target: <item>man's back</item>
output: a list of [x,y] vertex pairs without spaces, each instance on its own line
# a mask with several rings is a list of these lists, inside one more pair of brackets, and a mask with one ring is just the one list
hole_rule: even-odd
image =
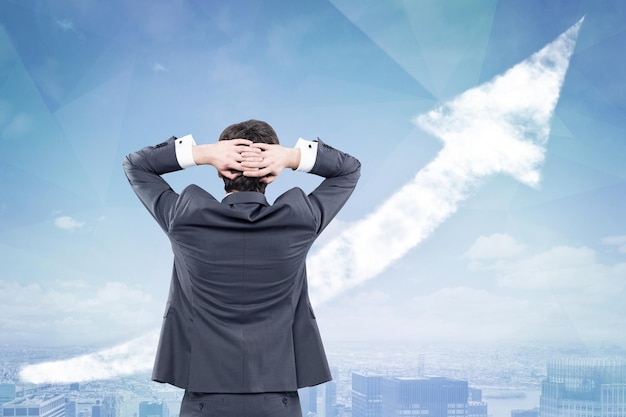
[[[330,379],[327,361],[307,291],[305,262],[307,253],[315,239],[344,205],[357,183],[360,173],[358,160],[319,141],[298,143],[294,150],[235,139],[233,144],[205,145],[222,156],[236,154],[222,169],[212,163],[222,175],[230,175],[229,166],[242,167],[242,171],[259,167],[248,175],[277,175],[284,166],[315,174],[325,179],[309,196],[296,188],[286,192],[270,206],[261,192],[238,191],[228,195],[220,202],[197,186],[189,186],[179,195],[161,178],[162,174],[185,168],[185,139],[171,138],[164,143],[130,154],[124,164],[125,172],[135,192],[170,238],[175,257],[169,297],[152,379],[185,388],[188,392],[227,393],[282,392],[325,382]],[[263,157],[245,159],[247,145],[258,154],[261,148]]]
[[[180,287],[187,289],[173,298],[181,301],[174,306],[190,306],[185,314],[192,322],[190,346],[203,346],[200,352],[192,349],[190,359],[189,388],[201,383],[203,392],[212,392],[216,390],[254,392],[296,390],[297,386],[292,327],[294,315],[301,301],[307,304],[303,312],[310,313],[304,289],[306,255],[316,236],[316,225],[305,195],[300,189],[290,190],[273,205],[269,206],[261,194],[252,192],[239,192],[229,195],[220,203],[199,187],[191,186],[182,192],[169,234],[175,256],[175,264]],[[312,357],[308,359],[318,362],[319,358]]]

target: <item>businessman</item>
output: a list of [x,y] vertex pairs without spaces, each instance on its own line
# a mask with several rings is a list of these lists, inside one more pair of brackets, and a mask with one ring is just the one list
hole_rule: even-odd
[[[170,239],[174,260],[171,282],[152,379],[185,389],[180,417],[197,416],[244,417],[267,416],[301,416],[297,388],[321,384],[331,379],[323,346],[308,295],[305,259],[310,246],[343,206],[356,186],[360,173],[359,160],[320,141],[298,140],[294,149],[281,146],[272,127],[263,121],[251,120],[226,127],[216,143],[197,145],[191,135],[180,138],[173,137],[164,142],[128,155],[123,164],[126,175],[134,191]],[[220,201],[198,186],[190,185],[179,194],[171,189],[161,175],[196,165],[213,165],[224,182],[226,196]],[[319,186],[308,195],[298,188],[289,189],[269,205],[264,195],[265,187],[276,179],[285,168],[315,174],[323,178]]]

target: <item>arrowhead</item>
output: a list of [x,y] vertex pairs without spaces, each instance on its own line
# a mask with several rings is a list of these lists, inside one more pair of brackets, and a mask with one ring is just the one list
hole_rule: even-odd
[[528,185],[536,185],[540,178],[540,167],[544,159],[546,145],[550,131],[550,121],[556,105],[583,18],[555,40],[527,59],[486,83],[466,91],[443,105],[415,119],[416,124],[426,131],[440,138],[445,145],[439,156],[455,160],[460,170],[481,177],[500,172],[506,173]]

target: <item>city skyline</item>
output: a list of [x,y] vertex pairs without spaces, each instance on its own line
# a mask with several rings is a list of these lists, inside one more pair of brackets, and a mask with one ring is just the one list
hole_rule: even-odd
[[[110,347],[158,329],[166,297],[171,258],[167,241],[130,191],[121,171],[122,156],[143,146],[157,144],[170,135],[194,134],[200,142],[210,141],[229,123],[253,117],[272,122],[286,146],[300,137],[318,137],[361,158],[364,167],[361,185],[337,220],[320,239],[311,255],[385,202],[439,154],[443,143],[412,123],[415,118],[500,75],[525,60],[584,18],[551,122],[537,185],[530,187],[502,174],[488,179],[438,228],[373,278],[315,307],[323,337],[330,342],[378,340],[382,333],[387,341],[559,341],[567,344],[626,343],[626,335],[615,331],[626,324],[626,307],[621,303],[626,285],[626,226],[623,215],[626,142],[625,59],[620,49],[626,35],[626,6],[617,1],[517,1],[384,3],[337,0],[285,7],[279,3],[211,4],[189,1],[151,7],[115,2],[68,2],[63,5],[9,0],[0,6],[0,136],[8,151],[1,153],[0,250],[0,343],[4,345],[76,345]],[[166,177],[176,189],[192,181],[220,192],[215,172],[198,169]],[[271,201],[286,188],[297,185],[310,190],[317,180],[288,172],[267,190]]]
[[[340,413],[334,417],[358,417],[353,402],[369,398],[363,384],[356,386],[352,383],[356,374],[378,380],[378,391],[371,391],[372,405],[379,404],[378,411],[385,417],[391,412],[388,405],[399,404],[401,408],[431,410],[428,415],[441,415],[442,409],[428,391],[458,387],[448,393],[458,397],[458,389],[464,390],[465,401],[454,400],[453,407],[442,408],[454,411],[454,415],[504,417],[513,416],[512,410],[525,410],[535,417],[541,404],[546,413],[554,413],[556,409],[571,410],[578,401],[583,407],[581,412],[591,415],[599,414],[599,406],[607,416],[622,417],[626,410],[608,410],[609,406],[622,406],[619,394],[606,400],[600,393],[624,391],[626,352],[616,350],[604,352],[604,357],[585,354],[582,349],[547,349],[541,346],[510,349],[496,346],[474,351],[470,354],[459,345],[455,351],[440,349],[432,350],[417,347],[387,346],[384,357],[374,348],[355,350],[336,351],[330,359],[333,370],[333,384],[329,395],[329,383],[302,392],[303,410],[314,411],[315,415],[329,417],[327,410]],[[183,391],[169,386],[150,382],[146,374],[79,384],[12,385],[16,379],[0,378],[0,402],[19,401],[8,404],[8,408],[33,406],[66,397],[65,416],[88,417],[130,417],[137,413],[142,404],[163,404],[169,407],[170,415],[176,415]],[[24,358],[6,349],[1,351],[4,360],[0,369],[3,374],[17,367]],[[49,360],[62,350],[21,349],[22,355],[34,355]],[[403,386],[401,398],[394,395],[399,384]],[[121,414],[113,416],[105,411],[115,409]],[[356,399],[352,398],[355,389],[363,394]],[[597,389],[588,390],[590,382]],[[557,401],[568,406],[559,408]],[[590,407],[590,399],[598,403]],[[417,397],[427,395],[420,401]]]

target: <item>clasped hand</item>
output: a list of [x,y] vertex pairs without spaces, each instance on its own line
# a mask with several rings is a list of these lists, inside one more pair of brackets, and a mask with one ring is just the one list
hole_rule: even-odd
[[207,162],[215,167],[222,176],[233,179],[241,175],[260,178],[263,182],[268,184],[274,181],[285,167],[295,169],[299,164],[300,151],[292,148],[286,148],[276,144],[254,143],[245,139],[221,140],[211,145],[210,158]]

